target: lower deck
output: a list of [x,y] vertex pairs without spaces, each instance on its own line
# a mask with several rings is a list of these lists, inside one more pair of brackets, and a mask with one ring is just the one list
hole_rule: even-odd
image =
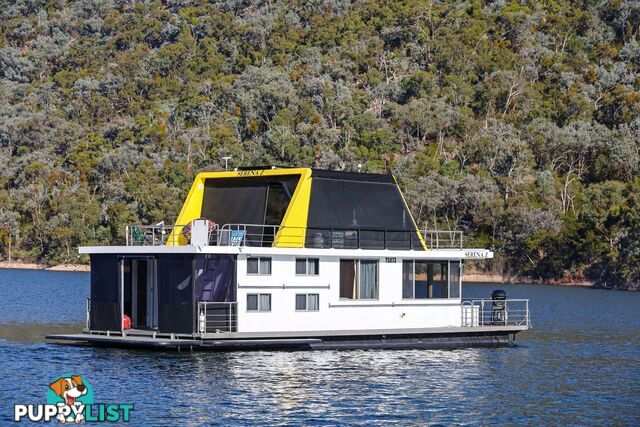
[[507,299],[504,292],[494,299],[462,300],[461,295],[463,260],[470,257],[469,253],[457,250],[405,251],[377,250],[253,248],[188,248],[180,247],[146,248],[110,247],[91,254],[91,298],[87,301],[85,333],[73,335],[51,335],[50,339],[100,346],[225,350],[244,349],[403,348],[426,348],[510,345],[516,333],[529,328],[528,300]]
[[48,335],[48,339],[84,345],[165,350],[211,350],[216,351],[287,350],[360,349],[390,349],[489,347],[496,347],[513,345],[517,333],[529,328],[525,326],[502,326],[493,326],[420,328],[389,330],[365,330],[277,332],[226,332],[188,335],[160,334],[148,331],[132,330],[119,334],[89,333],[62,335]]

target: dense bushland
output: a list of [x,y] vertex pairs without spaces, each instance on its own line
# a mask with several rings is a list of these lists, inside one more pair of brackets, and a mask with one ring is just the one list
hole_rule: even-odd
[[233,167],[258,164],[301,165],[353,171],[360,162],[366,172],[393,172],[398,177],[421,227],[464,230],[476,244],[495,248],[499,257],[492,268],[545,281],[587,278],[609,286],[637,286],[640,282],[640,8],[636,2],[587,0],[582,2],[538,1],[234,1],[0,0],[0,256],[53,263],[76,261],[76,246],[122,241],[125,223],[173,221],[196,172],[222,168],[221,156],[231,155]]

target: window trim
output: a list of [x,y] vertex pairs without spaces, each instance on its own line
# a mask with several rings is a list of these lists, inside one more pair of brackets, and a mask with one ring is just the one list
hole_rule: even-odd
[[[246,259],[246,266],[247,276],[268,276],[272,275],[273,266],[272,263],[272,257],[252,256],[248,256]],[[249,270],[249,260],[251,259],[257,259],[258,261],[258,272],[256,273],[250,273]],[[269,261],[269,273],[262,273],[260,270],[261,262],[262,260],[266,260],[268,259]]]
[[[343,297],[339,295],[339,301],[380,301],[380,258],[340,258],[338,262],[347,261],[357,261],[356,274],[356,284],[355,294],[358,295],[360,286],[360,267],[361,261],[376,261],[376,284],[377,298],[349,298]],[[339,280],[339,289],[341,283]]]
[[[450,297],[451,265],[452,260],[446,260],[447,270],[447,278],[446,285],[447,297],[429,298],[415,298],[415,267],[416,261],[437,264],[444,264],[443,260],[415,259],[403,259],[403,267],[401,285],[401,301],[422,301],[445,300],[451,300],[460,299],[460,297],[454,298]],[[404,289],[404,261],[408,261],[412,262],[413,292],[413,297],[410,298],[404,297],[403,293]],[[459,293],[461,296],[461,285],[462,273],[460,273],[459,284],[458,282],[459,289]]]
[[[247,302],[245,308],[246,308],[246,312],[251,313],[267,313],[272,311],[272,294],[270,293],[247,293],[246,296],[247,298]],[[260,301],[261,299],[260,297],[268,294],[269,298],[269,308],[270,309],[266,310],[261,309]],[[249,296],[257,296],[257,310],[249,309],[248,304],[248,300]]]
[[[319,312],[320,310],[320,294],[318,293],[297,293],[296,292],[294,301],[295,303],[295,311],[298,312]],[[311,296],[317,296],[317,309],[313,310],[309,310],[309,297]],[[305,296],[305,309],[298,309],[297,306],[297,300],[298,296]]]
[[[319,276],[319,272],[320,260],[318,257],[295,257],[295,261],[294,265],[295,271],[295,276],[303,277],[304,276],[309,276],[313,277],[315,276]],[[317,260],[317,269],[315,274],[310,274],[309,271],[309,261],[312,260]],[[305,273],[298,273],[297,270],[297,264],[299,260],[305,260]]]

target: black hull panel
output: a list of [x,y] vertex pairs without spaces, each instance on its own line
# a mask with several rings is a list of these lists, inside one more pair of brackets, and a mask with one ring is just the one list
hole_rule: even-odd
[[147,337],[81,334],[69,335],[49,335],[47,339],[80,345],[87,345],[100,347],[133,348],[159,350],[192,351],[266,351],[281,350],[286,351],[309,350],[342,350],[365,349],[446,349],[476,347],[502,347],[514,345],[516,331],[470,332],[462,331],[457,333],[364,335],[287,338],[279,338],[243,339],[239,338],[223,339],[213,339],[155,338]]

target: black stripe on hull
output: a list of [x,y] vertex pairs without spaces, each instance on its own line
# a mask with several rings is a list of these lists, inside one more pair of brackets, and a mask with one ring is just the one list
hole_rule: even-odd
[[461,333],[379,335],[327,336],[323,337],[303,338],[223,339],[179,339],[128,337],[83,334],[69,335],[51,335],[46,338],[58,341],[63,341],[77,345],[87,345],[99,347],[131,348],[157,350],[194,351],[268,351],[281,350],[286,351],[313,350],[393,349],[446,349],[480,347],[504,347],[514,345],[515,331],[492,331],[490,332]]

